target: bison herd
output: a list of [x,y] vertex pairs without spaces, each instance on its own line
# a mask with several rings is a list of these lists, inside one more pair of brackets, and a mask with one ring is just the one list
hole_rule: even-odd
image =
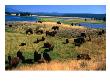
[[[24,55],[23,54],[19,49],[17,52],[16,57],[14,57],[8,56],[8,62],[7,60],[8,65],[4,68],[6,69],[9,69],[16,68],[20,62],[24,64],[32,64],[36,62],[38,63],[42,63],[47,62],[48,64],[51,60],[51,57],[49,53],[48,52],[54,49],[54,45],[49,43],[50,42],[45,42],[43,46],[41,47],[44,48],[45,48],[43,52],[44,53],[39,53],[35,50],[33,54],[33,58],[31,59],[25,59]],[[45,38],[43,35],[40,39],[38,38],[32,43],[38,43],[44,41],[45,41],[45,40],[47,36],[51,36],[54,37],[57,33],[58,29],[59,31],[59,26],[54,26],[50,29],[52,29],[52,31],[46,31],[44,32],[43,30],[35,30],[35,32],[33,31],[34,30],[30,28],[26,30],[26,34],[31,34],[35,33],[38,34],[38,33],[43,34],[45,33]],[[81,45],[82,44],[86,42],[87,35],[86,32],[81,32],[83,33],[79,33],[81,34],[72,40],[74,40],[73,43],[74,45],[80,47]],[[89,60],[91,59],[89,55],[87,54],[78,54],[77,56],[77,60]],[[98,32],[97,35],[100,36],[104,34],[105,32],[105,30],[102,30]],[[68,44],[69,43],[69,39],[68,38],[66,39],[65,40],[64,44]],[[18,46],[25,46],[26,44],[27,43],[22,43]],[[91,37],[89,36],[88,35],[89,39],[88,41],[91,41]],[[60,20],[59,22],[58,20],[57,24],[61,24]],[[37,21],[38,23],[42,23],[42,21]],[[71,25],[73,26],[74,24],[72,23]],[[10,26],[11,28],[11,25]]]
[[[16,68],[17,67],[19,63],[26,64],[40,63],[44,63],[45,62],[49,63],[51,60],[51,59],[50,55],[46,52],[45,51],[42,53],[44,54],[39,54],[36,50],[33,54],[33,59],[25,59],[25,57],[24,57],[22,52],[19,50],[17,53],[16,57],[14,57],[8,56],[8,61],[6,61],[8,65],[4,68],[7,70],[11,70],[12,68]],[[43,55],[43,59],[42,56],[42,55]]]

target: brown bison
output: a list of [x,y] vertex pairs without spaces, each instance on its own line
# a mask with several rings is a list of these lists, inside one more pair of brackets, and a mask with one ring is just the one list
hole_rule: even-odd
[[23,64],[33,64],[33,62],[34,64],[33,59],[25,59],[25,57],[23,56],[21,51],[19,50],[17,53],[17,57],[21,60]]
[[41,21],[37,21],[35,22],[42,23],[42,21]]
[[39,43],[40,41],[44,41],[46,39],[43,37],[40,39],[37,38],[36,42],[35,40],[34,43]]
[[78,38],[74,39],[75,46],[79,46],[86,41],[85,40],[83,37],[76,37]]
[[100,36],[104,34],[105,34],[105,30],[102,30],[98,32],[99,37]]
[[25,46],[26,44],[27,43],[22,43],[18,46]]
[[57,30],[59,30],[59,27],[57,26],[53,26],[52,29]]
[[52,32],[46,31],[46,37],[48,35],[54,37],[56,35],[57,31],[50,31]]
[[57,21],[57,24],[61,24],[61,22],[59,21]]
[[81,33],[80,36],[86,38],[86,34],[85,33]]
[[13,57],[13,58],[10,56],[8,56],[8,66],[5,67],[6,70],[11,70],[12,68],[16,68],[18,66],[19,62],[19,58],[17,57]]
[[37,54],[39,53],[36,51],[34,53],[34,62],[38,62],[39,63],[41,59],[41,54]]
[[77,56],[77,60],[90,60],[91,59],[89,55],[87,54],[78,54]]
[[36,30],[35,33],[38,34],[38,33],[43,34],[43,30]]
[[75,25],[73,24],[75,23],[71,23],[71,26]]
[[48,63],[52,60],[51,59],[50,55],[46,52],[44,52],[43,55],[44,60]]
[[29,34],[33,34],[33,30],[30,28],[26,30],[26,34],[31,33]]

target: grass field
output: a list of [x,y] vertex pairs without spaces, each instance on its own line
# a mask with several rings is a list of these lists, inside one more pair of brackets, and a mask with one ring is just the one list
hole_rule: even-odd
[[[49,63],[36,64],[22,64],[20,63],[18,67],[12,70],[106,70],[106,36],[105,34],[100,37],[98,37],[94,32],[100,29],[94,29],[86,28],[82,26],[72,26],[65,24],[57,25],[56,22],[55,22],[58,19],[54,19],[55,21],[53,21],[51,20],[52,22],[44,22],[40,24],[41,23],[24,22],[14,23],[12,27],[8,27],[8,25],[6,25],[5,32],[5,60],[7,60],[7,56],[11,55],[11,56],[15,57],[16,56],[16,52],[20,49],[25,57],[26,58],[33,58],[34,51],[36,50],[40,53],[41,53],[45,50],[42,47],[44,43],[44,42],[48,42],[54,45],[55,46],[53,50],[49,52],[50,56],[52,59],[53,60]],[[36,28],[43,29],[44,31],[48,30],[51,31],[52,26],[56,26],[55,25],[59,26],[60,28],[56,36],[55,37],[45,36],[45,32],[44,34],[38,34],[26,35],[25,32],[27,28],[32,28],[34,31]],[[73,44],[74,40],[74,37],[78,35],[81,32],[85,32],[83,31],[87,31],[87,35],[91,35],[92,39],[90,42],[88,41],[84,43],[79,47],[78,47]],[[89,54],[91,58],[91,60],[76,60],[77,56],[78,53],[82,53]],[[36,38],[41,38],[42,36],[46,37],[46,40],[37,44],[33,43],[34,40],[36,40]],[[69,39],[69,43],[67,44],[63,44],[63,43],[67,37]],[[26,44],[26,46],[19,46],[21,42],[25,42]],[[73,22],[73,20],[66,20],[70,22],[69,23]],[[50,19],[45,19],[45,21],[48,21]],[[74,21],[77,22],[78,20]],[[98,20],[97,24],[99,22]],[[42,20],[44,20],[43,18]],[[66,22],[65,20],[64,22]]]
[[72,19],[74,18],[70,18],[65,20],[66,19],[55,17],[57,18],[53,17],[48,18],[44,17],[40,17],[42,18],[38,19],[46,22],[48,21],[49,22],[55,22],[60,21],[65,24],[78,23],[91,23],[100,24],[104,24],[106,23],[102,20],[95,20],[87,19],[85,22],[85,19],[78,18]]

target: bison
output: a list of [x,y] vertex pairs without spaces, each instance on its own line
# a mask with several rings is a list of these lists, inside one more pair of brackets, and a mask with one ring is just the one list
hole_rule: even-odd
[[52,45],[48,42],[44,43],[43,49],[44,48],[50,48],[51,46]]
[[34,53],[34,62],[38,62],[38,64],[41,59],[41,54],[37,54],[39,53],[36,51]]
[[43,22],[39,20],[40,21],[36,21],[36,22],[41,23]]
[[61,24],[61,22],[59,21],[57,21],[57,24]]
[[86,34],[85,33],[81,33],[80,36],[86,38]]
[[85,40],[83,37],[79,37],[75,39],[74,40],[75,46],[79,46],[86,41]]
[[34,43],[39,43],[40,41],[44,41],[46,39],[43,37],[40,39],[37,38],[36,42],[35,40]]
[[46,37],[48,35],[54,37],[57,32],[58,31],[51,31],[53,32],[46,31]]
[[26,30],[26,34],[31,33],[29,34],[33,34],[33,30],[30,28]]
[[71,26],[75,25],[73,24],[75,23],[71,23]]
[[17,66],[19,63],[19,58],[17,57],[11,58],[11,56],[8,56],[9,65],[13,67],[17,67]]
[[98,32],[99,37],[100,36],[104,34],[105,32],[105,30],[102,30]]
[[25,57],[23,56],[21,51],[19,50],[17,53],[17,58],[18,56],[21,61],[22,59],[22,62],[25,61]]
[[44,52],[43,55],[44,60],[48,63],[52,60],[51,59],[50,55],[46,52]]
[[12,27],[11,23],[9,26],[10,27]]
[[77,60],[90,60],[91,59],[89,55],[87,54],[78,54],[77,56]]
[[27,43],[22,43],[18,46],[25,46],[26,44]]
[[25,59],[25,57],[23,56],[21,51],[19,50],[17,53],[17,57],[21,60],[23,64],[33,64],[33,62],[34,64],[33,59]]
[[59,30],[59,27],[57,26],[53,26],[52,29],[57,30]]
[[67,38],[65,42],[62,43],[65,44],[69,43],[69,40]]
[[38,34],[38,33],[43,34],[43,30],[36,30],[35,33]]

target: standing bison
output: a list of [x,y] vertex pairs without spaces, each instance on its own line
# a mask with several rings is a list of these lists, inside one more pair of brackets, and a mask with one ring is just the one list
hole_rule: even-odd
[[90,60],[91,59],[89,55],[87,54],[78,54],[77,56],[77,60]]
[[80,36],[86,38],[86,34],[85,33],[81,33]]
[[79,46],[86,41],[85,40],[83,37],[76,37],[78,38],[74,39],[75,46]]
[[30,28],[26,30],[26,34],[30,34],[28,33],[33,34],[33,30]]
[[46,52],[44,52],[43,55],[44,60],[48,63],[52,60],[51,59],[50,55]]
[[43,30],[35,30],[35,33],[38,34],[38,33],[43,34]]
[[57,21],[57,24],[61,24],[61,22],[59,21]]
[[46,31],[46,36],[49,36],[47,35],[54,37],[57,32],[58,31],[54,31],[48,32],[50,31]]
[[41,54],[37,54],[39,53],[36,51],[34,53],[34,62],[38,62],[38,64],[41,59]]
[[38,23],[42,23],[42,21],[35,21]]
[[52,29],[55,30],[59,30],[59,27],[57,26],[53,26]]

